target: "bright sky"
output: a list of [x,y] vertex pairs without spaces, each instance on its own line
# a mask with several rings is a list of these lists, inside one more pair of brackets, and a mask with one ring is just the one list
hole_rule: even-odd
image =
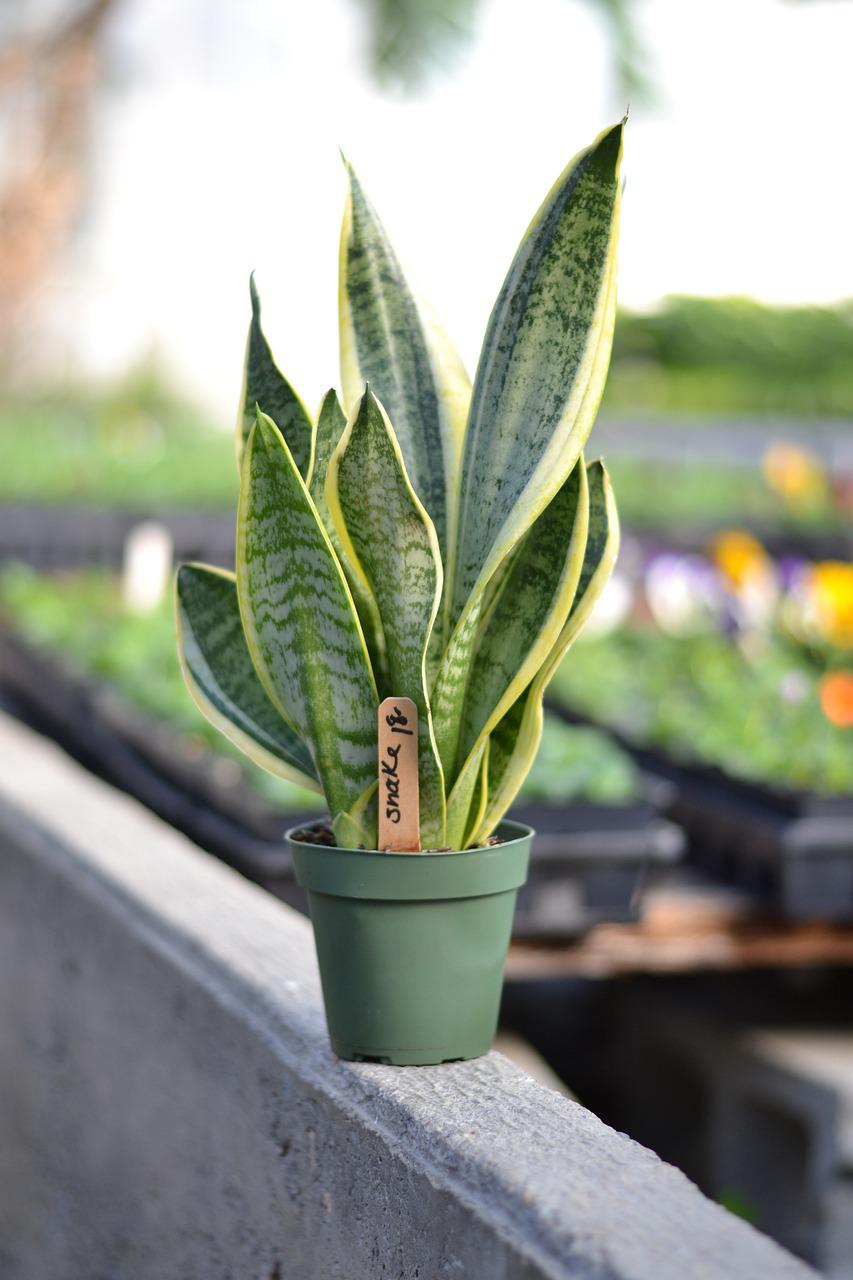
[[[155,344],[183,382],[228,418],[238,396],[249,268],[257,268],[267,329],[283,369],[312,405],[337,378],[336,301],[337,237],[345,186],[337,146],[348,152],[415,281],[433,302],[473,371],[484,323],[520,235],[565,161],[625,108],[615,91],[601,19],[580,0],[483,0],[478,34],[469,52],[415,100],[402,102],[380,91],[366,73],[360,10],[354,0],[318,0],[292,7],[275,0],[126,0],[115,39],[112,86],[83,251],[54,301],[58,332],[91,370],[112,373]],[[620,301],[627,306],[647,305],[668,292],[747,293],[774,301],[822,301],[853,295],[850,235],[853,188],[847,128],[853,0],[637,0],[636,13],[660,96],[654,109],[632,104],[626,147]]]

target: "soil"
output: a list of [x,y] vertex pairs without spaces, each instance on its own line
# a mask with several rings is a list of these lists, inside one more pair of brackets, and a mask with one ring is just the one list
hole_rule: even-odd
[[[331,823],[329,819],[323,819],[293,832],[290,838],[295,841],[329,847],[338,847],[335,840]],[[502,844],[503,840],[499,837],[493,835],[485,843],[484,848]],[[452,851],[449,846],[425,849],[423,853],[444,853]]]
[[337,847],[332,828],[331,821],[324,819],[302,828],[292,832],[290,839],[296,841],[330,847]]

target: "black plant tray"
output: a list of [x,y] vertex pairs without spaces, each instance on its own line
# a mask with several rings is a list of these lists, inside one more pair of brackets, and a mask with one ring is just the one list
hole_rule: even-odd
[[516,806],[510,816],[533,827],[537,834],[533,844],[529,879],[519,892],[513,934],[520,939],[558,938],[580,934],[599,922],[628,922],[637,918],[643,891],[651,880],[681,857],[685,840],[679,828],[660,815],[671,797],[669,785],[653,778],[644,779],[645,799],[624,805],[579,804],[563,807],[540,804]]
[[197,747],[164,722],[133,708],[106,682],[80,674],[58,654],[33,645],[5,627],[0,630],[0,700],[4,708],[53,740],[91,771],[142,802],[178,830],[252,880],[272,889],[297,909],[307,910],[304,894],[294,880],[290,856],[282,838],[289,826],[317,819],[323,807],[319,797],[316,811],[278,812],[244,785],[236,762]]
[[[775,559],[790,555],[814,560],[848,558],[853,555],[853,532],[844,526],[840,517],[837,526],[822,529],[786,524],[771,525],[751,520],[738,521],[738,527],[748,528]],[[650,522],[628,524],[627,535],[646,550],[674,550],[690,553],[703,552],[720,527],[719,522],[710,521],[702,523],[677,522],[671,525],[657,525]]]
[[[7,628],[0,631],[0,699],[8,710],[54,740],[89,769],[135,797],[204,848],[299,910],[306,911],[305,897],[295,880],[290,856],[282,837],[287,828],[315,820],[321,813],[321,801],[315,811],[287,812],[277,809],[247,788],[234,761],[196,748],[166,724],[131,707],[109,684],[77,673],[59,654],[34,646]],[[537,829],[530,878],[519,896],[516,934],[520,937],[571,936],[601,921],[634,919],[646,875],[678,858],[683,842],[680,831],[659,816],[670,794],[667,784],[651,779],[643,801],[623,806],[519,807],[512,815]]]
[[[684,828],[688,838],[688,858],[717,877],[748,889],[764,906],[790,919],[853,920],[853,795],[832,796],[733,777],[717,766],[682,760],[652,746],[641,744],[602,725],[636,759],[642,770],[669,782],[675,788],[667,813]],[[550,709],[569,723],[595,723],[554,703]]]
[[147,520],[157,520],[169,530],[174,542],[176,558],[180,560],[201,560],[231,568],[234,560],[235,520],[233,513],[199,509],[141,507],[137,509],[78,505],[52,506],[37,504],[0,505],[0,560],[9,559],[21,561],[38,570],[71,569],[89,566],[117,567],[121,565],[125,539],[135,526]]

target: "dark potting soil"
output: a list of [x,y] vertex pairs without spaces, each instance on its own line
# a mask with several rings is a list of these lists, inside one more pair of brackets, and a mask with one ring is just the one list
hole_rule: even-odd
[[[308,843],[328,847],[338,847],[335,840],[330,819],[323,819],[315,823],[291,832],[290,839],[303,843]],[[490,847],[504,843],[503,839],[493,834],[481,847]],[[421,850],[422,853],[445,853],[453,851],[449,846]]]
[[331,823],[327,818],[313,824],[299,829],[292,832],[289,838],[300,843],[307,843],[329,847],[337,847],[332,828]]

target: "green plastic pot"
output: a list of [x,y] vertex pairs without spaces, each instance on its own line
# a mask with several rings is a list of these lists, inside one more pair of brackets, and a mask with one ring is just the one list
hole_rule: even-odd
[[404,1065],[423,1065],[474,1058],[489,1051],[496,1029],[505,963],[517,891],[526,879],[533,830],[521,824],[505,821],[496,832],[504,843],[460,852],[405,854],[334,848],[288,839],[298,881],[307,891],[319,963],[329,1035],[334,1052],[342,1059]]

